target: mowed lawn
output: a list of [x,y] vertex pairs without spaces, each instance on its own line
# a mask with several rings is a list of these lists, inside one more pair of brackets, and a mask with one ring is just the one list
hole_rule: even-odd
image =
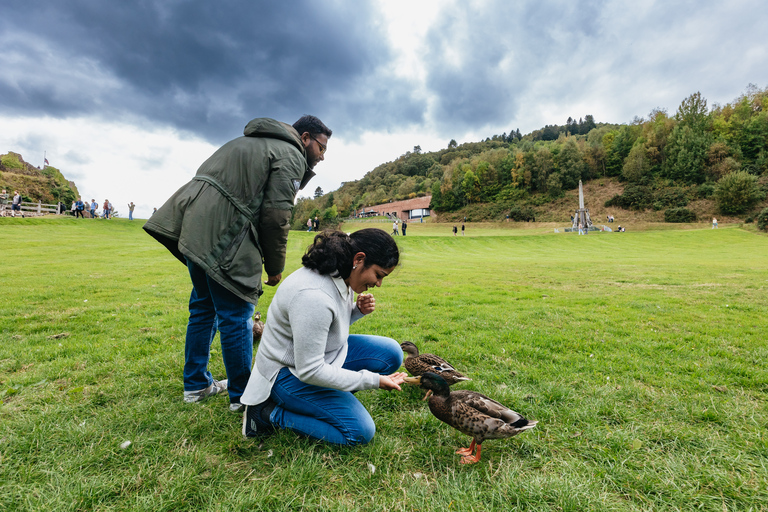
[[[388,511],[509,510],[768,510],[768,237],[738,226],[632,231],[625,233],[555,234],[551,226],[469,226],[466,237],[450,237],[450,225],[432,225],[399,238],[403,264],[376,290],[377,312],[353,325],[353,330],[413,341],[423,351],[443,355],[474,380],[454,387],[480,391],[539,422],[537,428],[511,439],[486,441],[479,464],[465,467],[454,452],[471,441],[430,415],[421,390],[406,386],[403,392],[359,392],[378,425],[374,443],[359,448],[338,448],[283,432],[259,442],[240,437],[240,416],[227,411],[227,398],[218,396],[200,404],[182,404],[183,349],[190,284],[185,268],[141,230],[141,220],[0,219],[0,510],[384,510]],[[313,234],[291,232],[287,273],[295,269]],[[213,344],[211,369],[217,378],[225,377],[218,340]],[[265,313],[275,289],[268,289],[257,309]],[[372,226],[392,229],[389,224],[345,225],[347,231]]]

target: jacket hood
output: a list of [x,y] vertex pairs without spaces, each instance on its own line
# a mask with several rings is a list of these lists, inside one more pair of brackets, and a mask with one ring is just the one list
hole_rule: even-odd
[[244,135],[250,137],[262,137],[278,139],[285,141],[295,146],[306,157],[305,149],[298,133],[291,125],[268,118],[257,118],[250,121],[244,129]]

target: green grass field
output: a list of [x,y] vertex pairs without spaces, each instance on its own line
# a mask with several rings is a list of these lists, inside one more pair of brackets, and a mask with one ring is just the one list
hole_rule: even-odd
[[[229,412],[225,396],[197,404],[181,403],[183,350],[190,284],[185,268],[141,230],[141,220],[0,219],[0,401],[0,510],[384,510],[388,511],[585,510],[768,510],[768,294],[768,237],[734,225],[711,231],[708,225],[586,235],[554,234],[552,225],[468,225],[467,236],[453,237],[447,224],[410,225],[407,238],[399,237],[403,264],[376,291],[378,311],[354,325],[352,330],[414,341],[422,351],[443,355],[474,380],[456,387],[478,390],[539,421],[537,428],[512,439],[486,441],[480,464],[464,467],[453,452],[470,440],[432,417],[418,390],[358,393],[377,423],[376,440],[363,448],[336,448],[283,431],[261,442],[240,437],[240,416]],[[287,273],[295,269],[313,234],[291,232]],[[217,378],[225,378],[220,351],[214,344],[211,368]],[[275,290],[269,289],[257,309],[265,312]],[[347,231],[372,224],[343,226]]]

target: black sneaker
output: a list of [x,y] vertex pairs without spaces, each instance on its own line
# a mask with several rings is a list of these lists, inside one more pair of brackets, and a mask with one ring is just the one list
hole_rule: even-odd
[[256,437],[268,435],[274,432],[275,429],[269,420],[269,416],[276,405],[273,400],[269,399],[257,405],[246,405],[243,415],[243,420],[242,433],[244,437]]

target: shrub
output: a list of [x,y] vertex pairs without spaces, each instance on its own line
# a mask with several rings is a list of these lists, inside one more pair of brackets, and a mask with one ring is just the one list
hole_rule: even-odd
[[654,198],[653,209],[657,211],[666,208],[681,208],[688,205],[689,200],[685,189],[678,187],[669,188],[663,189],[656,193]]
[[671,208],[666,210],[664,214],[664,218],[665,222],[672,223],[681,223],[694,222],[696,219],[696,213],[686,208],[680,207],[675,208]]
[[20,161],[17,155],[11,152],[0,157],[0,162],[5,168],[10,169],[23,169],[24,165]]
[[768,208],[765,208],[757,215],[756,220],[757,224],[757,228],[762,231],[768,229]]
[[650,207],[653,202],[653,192],[648,186],[628,185],[622,195],[617,195],[604,203],[606,207],[614,206],[626,209],[637,210],[641,210]]
[[735,214],[743,212],[765,197],[765,193],[760,188],[758,184],[758,178],[744,171],[739,171],[730,173],[719,180],[716,185],[714,194],[717,205],[721,212],[725,214]]
[[509,214],[510,218],[515,221],[529,221],[535,219],[535,212],[532,208],[528,207],[521,207],[516,205],[511,208]]
[[750,215],[751,216],[746,217],[744,222],[748,224],[754,222],[754,217]]
[[711,183],[703,183],[697,187],[696,192],[698,196],[703,199],[707,199],[713,195],[715,191],[715,185]]

